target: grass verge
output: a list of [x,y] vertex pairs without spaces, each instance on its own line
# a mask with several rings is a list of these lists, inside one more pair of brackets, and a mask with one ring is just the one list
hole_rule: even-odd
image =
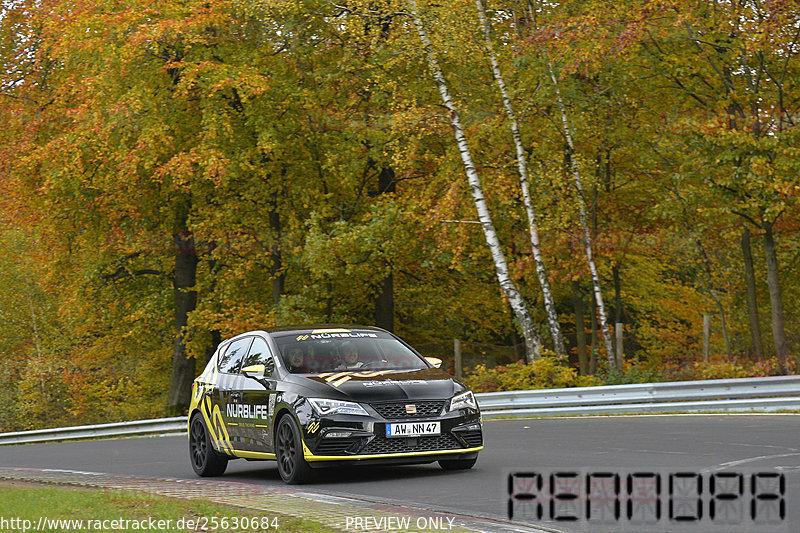
[[311,521],[249,509],[194,500],[179,499],[126,490],[106,490],[67,486],[59,486],[0,480],[0,531],[29,531],[61,533],[65,531],[130,531],[167,532],[269,532],[278,530],[285,533],[318,533],[339,531]]

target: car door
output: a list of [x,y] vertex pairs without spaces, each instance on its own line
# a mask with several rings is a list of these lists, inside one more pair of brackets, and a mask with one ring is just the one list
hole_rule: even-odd
[[241,444],[245,450],[257,452],[272,452],[272,433],[270,425],[276,398],[276,382],[274,357],[266,340],[260,336],[256,336],[241,366],[242,370],[258,365],[264,365],[263,377],[247,377],[242,374],[242,383],[241,411],[243,415],[239,428],[243,440]]
[[241,433],[239,427],[242,419],[240,406],[244,378],[239,372],[243,360],[247,354],[253,339],[252,335],[238,339],[230,343],[227,349],[218,362],[219,375],[218,380],[220,409],[231,444],[234,449],[241,449]]

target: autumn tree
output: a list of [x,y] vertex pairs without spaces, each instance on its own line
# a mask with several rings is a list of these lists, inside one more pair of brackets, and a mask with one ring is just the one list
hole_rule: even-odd
[[[723,200],[731,211],[762,236],[767,269],[773,338],[775,352],[784,366],[790,353],[786,334],[775,231],[783,215],[796,210],[795,195],[791,193],[796,173],[792,156],[795,144],[795,102],[798,42],[797,15],[790,5],[782,2],[766,3],[744,1],[728,4],[711,4],[703,6],[679,2],[671,4],[672,16],[660,20],[644,43],[654,71],[658,71],[683,97],[693,112],[675,124],[691,132],[685,136],[685,146],[705,168],[698,172],[706,184],[714,189],[713,198]],[[758,337],[756,319],[750,319],[754,339]],[[749,306],[756,305],[751,295]]]

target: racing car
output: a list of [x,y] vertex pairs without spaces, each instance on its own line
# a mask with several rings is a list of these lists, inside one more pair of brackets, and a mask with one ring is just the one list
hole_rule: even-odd
[[437,462],[445,470],[470,469],[483,448],[483,428],[479,409],[472,391],[439,368],[441,360],[424,357],[400,338],[380,328],[357,326],[308,326],[249,331],[222,342],[193,386],[188,425],[190,462],[198,476],[221,476],[231,459],[275,460],[281,478],[290,485],[310,481],[318,467],[351,464],[419,464]]

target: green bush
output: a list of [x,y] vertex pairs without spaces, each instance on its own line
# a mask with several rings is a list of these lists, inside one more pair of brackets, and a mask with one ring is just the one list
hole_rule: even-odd
[[742,364],[732,361],[716,361],[707,363],[702,361],[694,363],[695,378],[700,380],[723,379],[743,378],[752,377],[747,368]]
[[[520,362],[489,368],[484,364],[479,364],[463,380],[475,393],[506,391],[640,383],[650,383],[670,381],[723,379],[770,376],[783,374],[776,357],[764,360],[739,362],[726,360],[714,360],[708,363],[701,361],[685,366],[678,370],[646,361],[628,360],[621,371],[603,361],[599,361],[597,376],[579,376],[576,369],[570,366],[566,359],[553,356],[544,356],[529,364]],[[788,374],[798,374],[798,363],[791,358],[788,362]]]
[[473,371],[463,380],[476,393],[488,392],[573,387],[599,385],[600,381],[592,376],[578,376],[576,369],[569,367],[566,358],[560,358],[552,356],[544,356],[530,364],[519,362],[501,366],[490,369],[483,365],[477,365]]
[[[754,377],[762,377],[782,375],[783,373],[777,357],[773,356],[771,358],[753,361],[749,360],[742,362],[724,360],[712,361],[708,363],[702,362],[695,363],[695,367],[696,379],[724,379]],[[788,374],[797,374],[797,362],[790,357],[787,361],[787,370]]]
[[637,359],[625,360],[622,372],[604,360],[599,361],[597,376],[602,385],[616,385],[642,383],[653,383],[672,380],[674,374],[668,370],[660,366],[649,361],[641,361]]

